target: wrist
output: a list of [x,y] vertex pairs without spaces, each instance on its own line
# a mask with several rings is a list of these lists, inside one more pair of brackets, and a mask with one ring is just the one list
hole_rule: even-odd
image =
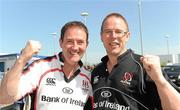
[[167,80],[163,77],[161,78],[160,79],[155,81],[156,86],[159,87],[166,87],[168,84]]
[[20,56],[17,60],[18,65],[19,64],[21,64],[25,65],[26,63],[27,61],[28,63],[28,59],[24,57]]

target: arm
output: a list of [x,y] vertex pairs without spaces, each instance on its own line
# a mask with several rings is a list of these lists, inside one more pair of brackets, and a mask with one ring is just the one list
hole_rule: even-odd
[[147,73],[155,83],[157,87],[158,93],[160,97],[162,108],[165,110],[179,110],[180,108],[180,94],[176,91],[174,87],[170,85],[170,84],[164,77],[161,70],[160,62],[159,57],[155,56],[147,55],[143,57],[142,56],[141,60],[145,69]]
[[16,61],[12,68],[7,72],[3,79],[1,83],[0,90],[0,104],[12,103],[13,102],[17,100],[21,97],[20,93],[18,93],[18,87],[21,75],[22,72],[27,61],[28,61],[32,58],[33,54],[34,54],[38,53],[41,47],[40,43],[36,41],[28,41],[20,56]]

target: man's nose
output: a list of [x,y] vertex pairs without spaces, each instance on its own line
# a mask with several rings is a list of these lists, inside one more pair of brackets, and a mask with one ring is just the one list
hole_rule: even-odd
[[77,42],[74,42],[72,46],[73,49],[78,49],[78,45]]
[[117,38],[117,33],[114,31],[111,32],[111,37],[113,38]]

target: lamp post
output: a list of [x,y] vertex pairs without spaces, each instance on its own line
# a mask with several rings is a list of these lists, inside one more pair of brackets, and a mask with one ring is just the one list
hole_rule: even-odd
[[142,32],[142,25],[141,12],[141,0],[138,0],[138,7],[139,11],[138,9],[139,15],[139,19],[140,33],[140,37],[141,51],[142,56],[143,54],[143,45]]
[[82,16],[84,17],[84,23],[86,26],[86,21],[89,14],[86,12],[82,12],[81,15]]
[[54,54],[56,54],[55,44],[57,35],[57,33],[53,32],[55,33],[51,33],[51,34],[53,38],[53,46]]
[[169,47],[169,35],[165,35],[166,42],[167,48],[168,61],[169,62],[170,62],[170,58]]
[[[86,12],[82,12],[81,15],[82,16],[84,17],[84,24],[86,25],[87,18],[89,14]],[[84,65],[87,66],[87,52],[86,50],[84,57]]]

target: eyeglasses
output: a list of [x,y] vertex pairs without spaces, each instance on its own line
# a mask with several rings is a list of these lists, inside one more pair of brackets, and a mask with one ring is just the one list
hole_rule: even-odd
[[108,30],[104,30],[103,33],[106,35],[113,35],[111,34],[116,33],[114,34],[120,37],[121,37],[125,36],[128,32],[129,31],[118,30],[114,30],[106,29]]

